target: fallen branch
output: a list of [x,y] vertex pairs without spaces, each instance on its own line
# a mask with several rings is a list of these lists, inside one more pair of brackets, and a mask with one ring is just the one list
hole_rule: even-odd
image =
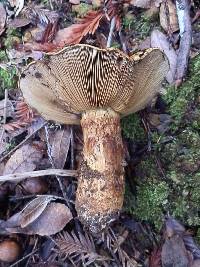
[[44,170],[41,170],[37,171],[27,172],[11,174],[0,176],[0,182],[13,181],[17,182],[23,180],[27,178],[30,178],[44,176],[50,175],[65,176],[70,176],[75,177],[77,176],[77,172],[76,170],[72,170],[54,169],[48,169]]
[[176,0],[176,4],[178,19],[180,31],[180,44],[177,59],[176,70],[175,79],[175,83],[177,87],[181,84],[186,73],[188,65],[188,61],[190,50],[192,39],[192,31],[190,13],[190,8],[188,0]]

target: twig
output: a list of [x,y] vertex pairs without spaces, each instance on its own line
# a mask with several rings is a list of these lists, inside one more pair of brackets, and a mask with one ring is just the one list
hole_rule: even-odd
[[11,265],[10,266],[10,267],[14,267],[15,266],[19,264],[17,263],[20,263],[31,256],[35,254],[39,249],[37,249],[33,251],[22,258]]
[[72,170],[54,169],[47,169],[45,170],[41,170],[37,171],[27,172],[11,174],[0,176],[0,182],[11,181],[20,181],[24,179],[29,178],[37,177],[51,175],[66,176],[70,176],[74,177],[77,176],[77,172],[76,170]]
[[109,34],[107,42],[107,48],[111,47],[112,40],[112,36],[115,28],[116,21],[116,17],[114,16],[111,21]]
[[10,156],[19,148],[27,142],[30,138],[36,134],[36,132],[37,132],[47,124],[48,122],[45,121],[43,124],[32,133],[29,135],[20,143],[14,148],[4,156],[0,158],[0,163],[6,159],[6,158]]
[[180,44],[177,59],[175,81],[176,86],[178,86],[181,84],[184,77],[186,73],[188,65],[188,61],[190,50],[192,39],[192,31],[190,13],[189,3],[188,0],[176,0],[176,6],[179,25],[180,31],[180,35],[181,39],[180,40]]

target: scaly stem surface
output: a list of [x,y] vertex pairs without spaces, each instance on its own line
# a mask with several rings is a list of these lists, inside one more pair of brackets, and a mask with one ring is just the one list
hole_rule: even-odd
[[83,133],[84,142],[83,155],[83,160],[80,167],[79,173],[77,194],[76,195],[76,208],[79,218],[85,226],[86,224],[92,232],[98,232],[105,227],[108,223],[116,218],[123,205],[124,191],[124,179],[123,156],[123,148],[120,124],[120,115],[110,109],[96,109],[84,113],[81,122]]

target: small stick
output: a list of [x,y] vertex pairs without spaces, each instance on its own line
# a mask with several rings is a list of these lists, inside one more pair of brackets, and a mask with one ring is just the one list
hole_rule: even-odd
[[37,132],[47,124],[46,120],[43,124],[32,133],[29,135],[20,143],[14,148],[4,156],[0,158],[0,163],[6,159],[6,158],[10,156],[19,148],[23,145],[33,136],[34,136],[36,132]]
[[23,180],[27,178],[32,178],[36,177],[53,175],[60,176],[70,176],[74,177],[77,176],[77,171],[75,170],[54,169],[47,169],[45,170],[33,171],[29,172],[17,173],[0,176],[0,182],[10,181],[13,182],[19,181]]
[[112,40],[112,36],[115,28],[116,21],[116,17],[114,16],[111,21],[109,34],[107,42],[107,48],[111,47]]
[[15,266],[19,264],[17,263],[20,263],[31,256],[35,254],[39,249],[35,249],[37,250],[34,250],[22,258],[11,265],[10,266],[10,267],[14,267]]
[[192,31],[190,13],[189,3],[188,0],[176,0],[176,6],[177,12],[180,31],[180,35],[181,39],[180,40],[180,44],[177,59],[176,70],[175,79],[175,83],[177,87],[181,84],[186,73],[188,65],[188,61],[190,50],[192,39]]

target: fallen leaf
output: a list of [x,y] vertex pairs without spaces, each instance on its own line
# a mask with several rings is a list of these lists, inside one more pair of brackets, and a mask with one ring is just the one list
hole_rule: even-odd
[[6,163],[3,175],[9,174],[20,173],[31,171],[35,170],[37,166],[40,162],[43,155],[44,143],[40,142],[33,142],[32,145],[28,144],[23,145],[21,148],[17,149]]
[[63,169],[68,153],[71,141],[72,136],[71,127],[69,126],[65,126],[64,129],[60,130],[58,130],[52,134],[50,136],[51,153],[55,167],[56,168],[58,168]]
[[14,18],[14,19],[9,21],[8,24],[9,27],[16,28],[20,28],[26,26],[31,23],[31,20],[26,18]]
[[151,253],[150,257],[149,258],[149,267],[161,267],[161,249],[159,248],[154,248],[154,249]]
[[31,123],[33,121],[34,117],[34,113],[32,109],[22,100],[20,101],[18,101],[16,105],[15,117],[22,122]]
[[0,141],[0,157],[2,153],[5,152],[8,146],[6,138],[7,140],[8,136],[8,135],[2,127],[0,130],[1,143]]
[[26,51],[38,51],[42,52],[40,51],[46,52],[59,51],[62,47],[57,44],[49,43],[38,43],[35,42],[31,43],[26,43],[23,45],[23,49]]
[[27,204],[21,212],[21,216],[20,223],[21,227],[24,228],[30,224],[38,218],[43,212],[46,208],[48,204],[52,201],[56,199],[56,197],[49,195],[43,195],[34,199]]
[[177,58],[176,52],[170,44],[167,36],[158,30],[153,30],[151,34],[151,47],[156,47],[160,49],[164,52],[167,57],[169,61],[170,69],[166,77],[167,81],[171,84],[173,83],[175,75]]
[[[3,174],[3,173],[5,166],[4,162],[1,162],[0,165],[0,176],[4,175]],[[1,148],[1,144],[0,146]],[[0,154],[1,156],[1,152]]]
[[0,5],[0,35],[4,32],[5,28],[6,18],[7,16],[6,11],[3,4],[1,2]]
[[88,34],[94,34],[98,27],[101,20],[104,16],[104,14],[101,9],[100,11],[89,11],[86,16],[82,19],[81,19],[79,23],[75,24],[72,25],[66,28],[62,29],[58,31],[55,37],[54,44],[61,46],[63,46],[66,44],[76,44],[80,42],[82,38]]
[[[7,100],[6,103],[6,117],[13,117],[14,115],[14,107],[11,101],[9,100]],[[3,117],[4,115],[4,111],[5,101],[4,99],[0,101],[0,117]]]
[[48,205],[44,211],[40,216],[40,217],[27,227],[27,234],[31,235],[33,234],[37,234],[43,236],[47,236],[55,234],[59,232],[64,228],[67,223],[73,219],[71,212],[67,206],[63,204],[53,202]]
[[[20,130],[28,125],[26,124],[28,123],[19,121],[15,121],[13,122],[7,123],[2,126],[7,132],[11,132],[13,131]],[[17,133],[18,136],[20,133]]]
[[189,263],[189,261],[186,249],[184,243],[182,239],[179,235],[175,235],[170,238],[167,238],[162,248],[161,256],[162,260],[162,267],[176,266],[177,267],[188,267]]
[[160,15],[159,13],[160,19],[160,24],[165,31],[168,32],[172,33],[179,30],[179,27],[177,14],[176,7],[172,0],[168,0],[163,2],[162,1],[160,8]]
[[48,203],[48,204],[40,215],[36,217],[34,221],[23,228],[20,224],[21,220],[22,213],[20,212],[12,216],[8,221],[4,222],[4,221],[0,223],[1,228],[5,228],[9,233],[21,233],[29,235],[32,235],[37,234],[43,236],[47,236],[55,234],[61,231],[69,221],[73,219],[71,212],[67,206],[63,204],[59,203],[51,202],[52,203]]

